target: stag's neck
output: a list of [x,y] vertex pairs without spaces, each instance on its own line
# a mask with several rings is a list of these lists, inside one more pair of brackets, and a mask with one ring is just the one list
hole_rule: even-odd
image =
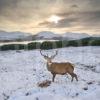
[[50,71],[51,66],[52,62],[47,62],[47,69]]
[[47,65],[50,66],[51,66],[52,62],[47,62]]

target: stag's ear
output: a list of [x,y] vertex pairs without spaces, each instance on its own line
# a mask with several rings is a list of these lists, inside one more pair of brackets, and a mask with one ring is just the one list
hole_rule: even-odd
[[47,56],[43,56],[45,57],[43,58],[47,60],[49,58]]

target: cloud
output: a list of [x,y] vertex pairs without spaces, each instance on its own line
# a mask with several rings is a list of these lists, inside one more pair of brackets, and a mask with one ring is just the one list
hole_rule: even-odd
[[51,23],[47,21],[44,21],[37,24],[40,26],[47,26],[51,24]]
[[86,12],[72,13],[71,14],[63,13],[59,14],[61,13],[57,14],[63,17],[65,17],[61,20],[60,20],[58,24],[53,23],[46,21],[41,22],[37,25],[40,26],[44,27],[57,28],[69,28],[67,27],[71,28],[69,27],[74,27],[79,25],[85,28],[96,28],[100,27],[100,11],[94,11],[96,12],[92,11],[94,12]]
[[75,4],[71,5],[71,8],[79,8],[79,6]]
[[72,23],[77,21],[77,18],[65,18],[61,20],[57,23],[56,23],[45,21],[39,23],[38,26],[46,27],[53,28],[61,28],[70,27]]
[[[79,15],[78,22],[81,22],[79,23],[86,27],[96,27],[100,27],[100,15],[100,11],[94,11],[92,12],[88,12],[80,13]],[[98,25],[99,25],[99,26],[98,26]]]
[[[40,20],[45,17],[55,12],[54,10],[54,12],[52,11],[56,8],[54,7],[53,9],[53,4],[54,6],[57,0],[42,0],[44,1],[38,0],[0,0],[0,20],[8,20],[12,22],[19,23],[19,24],[22,23],[29,22],[34,21],[32,22],[39,20]],[[49,9],[49,13],[48,11]]]
[[[9,29],[9,28],[12,29],[12,27],[16,26],[15,29],[20,29],[20,26],[27,27],[27,25],[31,27],[38,27],[57,28],[58,30],[62,28],[68,28],[71,30],[72,27],[75,27],[80,26],[87,29],[88,28],[89,28],[91,32],[91,28],[93,28],[95,31],[99,26],[100,28],[100,0],[0,0],[0,29],[3,27]],[[52,15],[54,15],[54,14],[60,17],[62,17],[62,21],[61,19],[58,24],[51,23],[45,20],[48,18]],[[39,24],[38,25],[38,26],[35,25]]]
[[12,4],[17,4],[15,3],[19,0],[0,0],[0,8],[4,7],[4,8],[11,5]]
[[100,0],[89,0],[89,2],[92,6],[93,7],[99,8],[100,11]]

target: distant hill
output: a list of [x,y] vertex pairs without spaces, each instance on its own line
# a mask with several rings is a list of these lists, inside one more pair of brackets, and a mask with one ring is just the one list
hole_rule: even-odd
[[100,40],[100,37],[94,37],[90,36],[92,37],[83,38],[79,40],[89,40],[87,41],[96,40]]
[[58,34],[52,33],[54,32],[47,31],[43,31],[41,32],[40,32],[35,35],[35,39],[38,40],[42,40],[44,39],[49,40],[47,39],[52,40],[61,40],[62,38],[62,36]]
[[61,41],[66,40],[68,41],[73,40],[77,40],[86,38],[89,39],[93,37],[93,40],[95,38],[96,39],[100,37],[100,35],[95,35],[91,36],[85,33],[73,33],[69,32],[61,34],[54,33],[49,31],[44,31],[40,32],[35,35],[33,35],[30,33],[18,32],[20,31],[12,32],[0,31],[0,41],[2,42],[17,41],[25,41],[40,40],[63,40]]
[[0,41],[13,41],[20,40],[18,41],[23,40],[29,40],[29,37],[32,35],[30,33],[18,32],[20,31],[12,32],[0,31]]
[[89,37],[91,36],[85,33],[78,33],[66,32],[68,33],[64,33],[62,36],[64,41],[65,40],[67,39],[68,40],[73,40],[85,38]]
[[40,39],[49,39],[62,40],[74,40],[84,38],[89,37],[91,36],[85,33],[74,33],[68,32],[60,35],[58,34],[52,33],[54,32],[47,31],[43,31],[38,33],[37,33],[35,37],[35,39],[39,40]]

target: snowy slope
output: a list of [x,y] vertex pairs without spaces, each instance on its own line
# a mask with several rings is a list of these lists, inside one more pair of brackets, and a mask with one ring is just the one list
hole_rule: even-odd
[[[17,32],[10,32],[0,31],[0,41],[5,40],[14,40],[18,39],[27,40],[34,40],[32,39],[39,40],[46,40],[44,39],[49,40],[47,39],[52,40],[72,40],[86,38],[91,36],[85,33],[73,33],[69,32],[61,34],[57,34],[49,31],[44,31],[40,32],[35,35],[30,34],[32,33]],[[93,37],[100,37],[99,33],[98,35],[94,34],[96,35],[93,35]]]
[[60,35],[58,34],[52,33],[54,32],[47,31],[43,31],[39,33],[38,32],[36,36],[37,38],[38,39],[52,39],[56,38],[65,40],[65,39],[69,40],[78,39],[89,37],[91,36],[85,33],[74,33],[68,32]]
[[39,39],[49,39],[60,38],[62,37],[58,34],[52,33],[54,32],[47,31],[43,31],[38,33],[37,32],[36,38]]
[[[25,51],[24,50],[18,51],[0,51],[0,100],[52,100],[99,100],[100,98],[100,51],[100,47],[70,47],[66,48],[58,49],[59,51],[59,53],[53,61],[62,62],[66,62],[68,61],[73,63],[74,65],[75,63],[75,73],[77,73],[79,80],[77,83],[74,79],[74,82],[71,82],[71,78],[70,75],[62,75],[64,76],[59,75],[56,77],[55,82],[51,83],[51,85],[49,87],[45,88],[39,88],[37,84],[45,80],[50,80],[53,78],[52,77],[51,73],[47,71],[46,64],[45,60],[44,59],[40,54],[39,50]],[[52,53],[54,53],[54,50],[43,51],[50,54],[49,55]],[[10,56],[10,60],[9,58]]]
[[31,35],[29,33],[25,33],[16,31],[17,32],[12,32],[0,31],[0,40],[12,40],[19,39],[23,39],[29,36]]
[[65,33],[62,35],[63,39],[67,39],[72,40],[85,38],[89,37],[91,36],[85,33],[74,33],[68,32],[66,33]]
[[91,36],[96,37],[100,37],[100,34],[94,34]]

